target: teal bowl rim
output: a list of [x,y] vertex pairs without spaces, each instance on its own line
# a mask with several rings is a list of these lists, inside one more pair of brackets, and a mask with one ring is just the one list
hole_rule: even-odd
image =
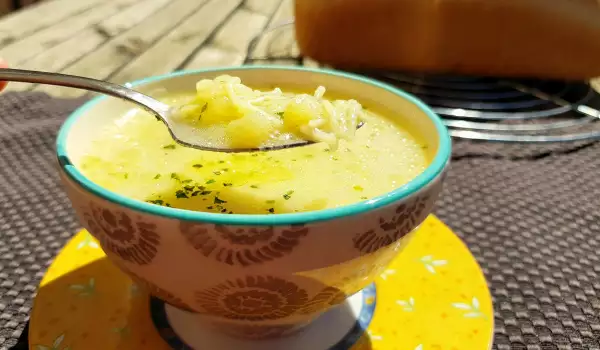
[[94,183],[83,175],[70,161],[67,152],[66,143],[69,132],[73,124],[90,109],[108,96],[102,96],[96,97],[81,106],[68,116],[58,132],[57,141],[57,155],[60,166],[71,179],[86,190],[97,196],[116,204],[141,212],[173,219],[229,225],[248,225],[252,226],[305,224],[347,217],[361,214],[394,203],[419,191],[433,181],[437,176],[441,174],[449,162],[451,153],[451,138],[445,125],[432,109],[415,97],[393,86],[360,75],[328,69],[322,69],[288,66],[253,65],[255,66],[222,67],[176,72],[163,75],[150,77],[132,82],[129,86],[136,86],[184,75],[215,72],[224,72],[232,70],[279,70],[298,71],[332,75],[338,77],[356,80],[389,91],[414,104],[430,118],[436,127],[439,141],[439,147],[433,160],[425,171],[406,184],[386,194],[360,202],[340,207],[307,212],[279,214],[225,214],[201,212],[160,206],[129,198],[110,191]]

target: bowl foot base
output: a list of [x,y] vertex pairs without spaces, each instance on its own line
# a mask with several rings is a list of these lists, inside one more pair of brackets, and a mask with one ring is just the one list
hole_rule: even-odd
[[239,350],[299,350],[312,349],[316,350],[337,349],[348,349],[360,338],[373,315],[375,291],[375,285],[373,284],[349,298],[343,303],[320,316],[309,324],[279,325],[268,327],[259,326],[255,327],[249,326],[232,329],[230,326],[222,328],[208,323],[199,315],[181,310],[153,299],[152,314],[155,325],[165,340],[175,349],[205,349],[222,350],[235,348]]

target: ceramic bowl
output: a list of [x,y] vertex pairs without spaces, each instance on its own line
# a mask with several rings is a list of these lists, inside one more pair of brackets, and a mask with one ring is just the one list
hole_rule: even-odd
[[121,196],[93,183],[78,170],[78,164],[90,146],[90,140],[99,128],[124,114],[132,105],[113,98],[95,98],[77,110],[67,119],[58,136],[57,153],[61,176],[72,204],[85,228],[96,238],[112,261],[157,297],[174,306],[198,313],[221,330],[237,336],[251,338],[278,337],[295,331],[371,283],[385,268],[431,211],[441,189],[443,177],[449,161],[451,144],[450,137],[441,120],[422,102],[395,88],[364,77],[334,71],[288,67],[249,66],[176,73],[146,79],[130,84],[140,91],[151,95],[193,91],[198,80],[227,74],[240,77],[245,84],[257,86],[278,86],[311,90],[320,84],[338,95],[352,96],[363,104],[383,106],[421,135],[429,145],[432,161],[425,171],[406,185],[379,197],[339,208],[300,213],[265,215],[231,215],[189,211],[159,206]]

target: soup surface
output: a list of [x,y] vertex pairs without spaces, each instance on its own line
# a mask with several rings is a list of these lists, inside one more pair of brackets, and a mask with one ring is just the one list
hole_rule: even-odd
[[[300,147],[275,151],[243,153],[221,153],[197,150],[175,144],[165,126],[151,115],[139,109],[132,109],[99,132],[89,151],[77,165],[83,174],[99,185],[121,195],[159,205],[206,212],[246,214],[272,214],[310,211],[336,207],[366,200],[393,190],[407,183],[423,171],[430,162],[429,148],[401,124],[402,118],[389,118],[370,109],[360,114],[365,124],[349,137],[336,138],[335,142],[322,142]],[[184,105],[197,98],[194,94],[168,96],[161,100],[172,105]],[[322,99],[329,99],[326,92]]]

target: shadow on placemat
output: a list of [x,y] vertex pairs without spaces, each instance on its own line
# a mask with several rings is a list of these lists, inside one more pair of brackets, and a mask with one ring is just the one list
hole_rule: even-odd
[[28,344],[29,322],[28,321],[23,330],[20,337],[18,338],[17,343],[13,346],[8,349],[10,350],[27,350],[29,349]]

